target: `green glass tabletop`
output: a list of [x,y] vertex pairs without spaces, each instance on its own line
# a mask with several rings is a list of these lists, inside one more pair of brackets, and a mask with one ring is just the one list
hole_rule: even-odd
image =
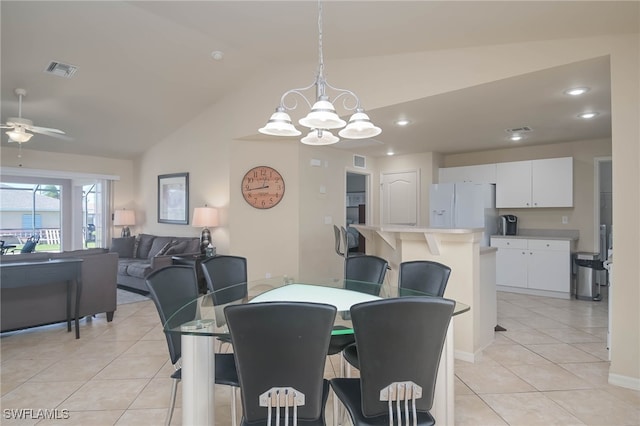
[[[233,285],[201,296],[194,300],[184,301],[176,301],[175,313],[169,317],[163,327],[166,332],[195,335],[219,336],[228,334],[223,309],[228,305],[234,304],[282,301],[326,303],[337,307],[335,326],[340,326],[333,330],[334,335],[353,333],[349,313],[350,307],[355,304],[384,298],[405,297],[437,297],[437,296],[406,289],[400,289],[396,286],[351,280],[315,278],[296,279],[288,277],[277,277]],[[456,302],[454,316],[470,310],[469,306]]]

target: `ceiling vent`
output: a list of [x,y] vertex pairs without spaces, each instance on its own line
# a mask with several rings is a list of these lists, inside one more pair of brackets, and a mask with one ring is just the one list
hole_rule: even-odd
[[45,72],[61,77],[67,78],[71,78],[77,70],[77,66],[66,64],[57,61],[53,61],[46,67]]
[[353,166],[359,168],[366,168],[366,157],[357,155],[354,155],[353,158]]
[[510,129],[506,129],[504,130],[508,133],[525,133],[532,132],[533,130],[531,127],[527,126],[522,126],[522,127]]

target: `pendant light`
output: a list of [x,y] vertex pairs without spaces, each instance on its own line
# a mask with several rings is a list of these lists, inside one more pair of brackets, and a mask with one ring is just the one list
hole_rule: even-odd
[[[298,104],[294,101],[291,106],[286,104],[286,99],[291,95],[299,95],[310,108],[310,112],[297,123],[312,130],[307,135],[301,139],[302,143],[313,145],[327,145],[337,143],[340,139],[328,130],[335,129],[342,129],[338,133],[341,137],[349,139],[361,139],[374,137],[381,133],[381,129],[373,124],[362,107],[359,99],[352,91],[331,86],[326,80],[324,76],[322,14],[322,2],[318,0],[318,23],[319,37],[318,50],[319,58],[318,71],[314,82],[306,87],[289,90],[282,95],[279,105],[264,127],[259,129],[259,133],[275,136],[298,136],[302,134],[293,124],[291,118],[287,112],[296,108]],[[355,111],[347,123],[339,117],[328,94],[327,89],[335,93],[333,103],[343,97],[343,107],[349,111]],[[313,105],[303,92],[315,87],[316,98]]]

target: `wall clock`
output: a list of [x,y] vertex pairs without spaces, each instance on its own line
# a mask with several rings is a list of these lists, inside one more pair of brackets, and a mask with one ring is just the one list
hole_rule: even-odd
[[285,184],[284,180],[279,172],[273,168],[266,166],[259,166],[251,169],[244,175],[241,188],[244,199],[252,206],[259,209],[267,209],[275,206],[282,200],[285,190]]

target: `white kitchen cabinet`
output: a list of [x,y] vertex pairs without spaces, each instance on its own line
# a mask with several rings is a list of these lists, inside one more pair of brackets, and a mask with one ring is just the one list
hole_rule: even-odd
[[573,157],[532,160],[532,207],[573,207]]
[[465,166],[442,168],[439,169],[439,183],[454,183],[463,182],[486,183],[496,183],[496,163],[492,164],[488,164]]
[[496,208],[573,207],[573,161],[572,157],[559,158],[500,163],[496,164]]
[[500,290],[523,292],[534,294],[570,298],[571,272],[571,240],[555,240],[491,237],[491,246],[498,248],[496,259],[496,282]]
[[512,162],[498,163],[496,170],[496,208],[513,207],[531,207],[531,161]]
[[519,239],[504,240],[491,238],[491,246],[499,248],[496,254],[496,284],[499,286],[505,286],[527,288],[527,258],[525,254],[527,250],[527,240]]

